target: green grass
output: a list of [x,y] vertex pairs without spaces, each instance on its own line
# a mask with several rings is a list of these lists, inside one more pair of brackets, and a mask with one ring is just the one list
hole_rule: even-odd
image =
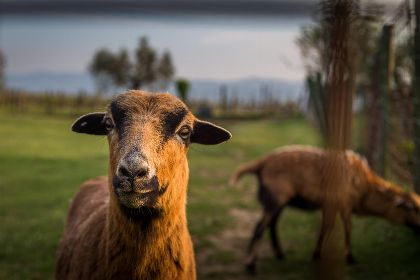
[[[55,119],[39,116],[12,116],[2,113],[0,120],[0,279],[52,279],[55,250],[62,231],[69,201],[84,180],[107,173],[107,144],[105,138],[74,134],[68,130],[73,120],[64,118]],[[245,249],[260,210],[255,198],[255,180],[247,177],[239,186],[231,187],[227,185],[228,178],[239,164],[259,156],[276,147],[289,144],[319,144],[319,137],[307,122],[301,119],[279,121],[257,120],[244,122],[232,121],[223,123],[233,134],[233,139],[228,143],[217,146],[206,146],[192,145],[190,152],[190,180],[188,212],[189,225],[195,247],[199,279],[246,279],[242,265]],[[371,218],[354,218],[354,251],[359,263],[345,269],[346,279],[419,279],[420,273],[420,245],[415,235],[406,228],[392,225],[384,221]],[[252,279],[315,279],[315,265],[311,263],[310,258],[315,242],[320,217],[318,213],[309,213],[287,209],[283,215],[279,228],[287,259],[281,262],[273,258],[267,239],[262,242],[258,277]]]

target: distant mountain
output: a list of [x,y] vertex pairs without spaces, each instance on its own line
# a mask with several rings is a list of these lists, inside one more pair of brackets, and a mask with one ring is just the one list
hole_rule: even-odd
[[253,100],[257,102],[268,98],[281,101],[292,100],[298,100],[303,94],[303,84],[298,82],[258,78],[246,78],[248,79],[243,79],[225,82],[208,80],[195,80],[191,82],[191,93],[190,95],[192,99],[215,101],[219,100],[222,94],[221,92],[226,91],[228,98],[234,98],[243,101],[249,101]]
[[89,75],[82,73],[60,73],[38,72],[40,73],[22,74],[16,74],[6,75],[6,83],[7,87],[15,89],[20,89],[37,92],[47,91],[58,92],[63,92],[73,94],[81,90],[89,92],[94,92],[95,87],[94,82]]
[[[246,102],[253,101],[258,102],[262,100],[272,99],[281,101],[290,100],[296,101],[300,99],[304,91],[302,83],[290,81],[272,79],[256,78],[248,78],[231,81],[203,80],[192,80],[191,85],[190,98],[194,100],[219,101],[224,91],[228,99],[235,99]],[[88,74],[78,73],[46,73],[22,74],[14,74],[6,76],[6,83],[9,88],[38,92],[48,91],[53,92],[63,92],[69,94],[75,94],[80,91],[84,91],[88,93],[94,92],[95,88],[94,81]],[[171,92],[176,92],[172,84],[167,91]]]

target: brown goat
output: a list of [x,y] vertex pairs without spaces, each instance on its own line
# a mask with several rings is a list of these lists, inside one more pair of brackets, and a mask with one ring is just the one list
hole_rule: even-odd
[[[291,146],[278,149],[259,160],[241,166],[231,179],[232,184],[236,183],[240,177],[248,173],[255,174],[258,178],[259,187],[258,192],[258,198],[264,209],[262,217],[255,227],[254,233],[247,250],[246,267],[249,273],[254,273],[256,263],[258,242],[266,228],[270,228],[271,245],[277,257],[282,260],[284,254],[276,233],[276,223],[284,207],[288,205],[307,210],[313,210],[323,208],[325,201],[323,186],[322,169],[326,159],[327,153],[321,149],[304,146]],[[414,193],[407,193],[376,175],[370,169],[365,160],[351,151],[346,151],[345,158],[347,162],[349,179],[348,187],[343,195],[346,199],[344,204],[339,207],[339,212],[345,231],[345,242],[346,258],[349,263],[354,262],[351,247],[351,214],[368,215],[382,217],[392,222],[406,225],[418,231],[420,230],[420,197]],[[321,247],[325,237],[325,232],[322,227],[314,254],[314,260],[320,257]]]
[[186,154],[190,144],[197,143],[210,145],[224,142],[231,137],[230,133],[222,128],[197,119],[180,100],[169,94],[153,94],[137,91],[130,91],[115,97],[106,112],[88,114],[79,118],[72,126],[74,132],[101,135],[107,135],[110,149],[108,178],[99,178],[84,183],[72,202],[69,210],[67,223],[57,253],[55,279],[196,279],[196,274],[192,241],[187,227],[186,210],[186,195],[189,172]]

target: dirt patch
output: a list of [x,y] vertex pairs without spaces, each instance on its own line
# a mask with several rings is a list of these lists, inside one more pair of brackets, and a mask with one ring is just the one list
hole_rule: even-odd
[[[255,226],[261,214],[261,210],[252,210],[246,209],[234,208],[229,211],[229,215],[233,218],[233,223],[217,234],[207,237],[207,239],[212,245],[197,252],[197,264],[200,274],[209,275],[221,273],[227,275],[231,273],[236,274],[244,275],[244,263],[246,248]],[[260,247],[261,256],[266,255],[270,248],[268,243],[263,240]],[[232,279],[227,276],[223,279]]]
[[244,250],[248,240],[252,233],[253,228],[259,217],[258,212],[249,210],[235,208],[229,211],[229,213],[234,219],[233,225],[227,227],[222,231],[219,234],[209,237],[209,239],[218,249],[231,252],[235,255],[243,255]]

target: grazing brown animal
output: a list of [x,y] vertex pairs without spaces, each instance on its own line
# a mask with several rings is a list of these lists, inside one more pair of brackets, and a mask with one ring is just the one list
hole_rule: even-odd
[[[322,208],[325,201],[322,182],[324,181],[321,175],[324,162],[326,161],[326,152],[321,149],[305,146],[290,146],[276,150],[261,159],[242,165],[231,179],[232,185],[244,175],[249,173],[257,175],[259,185],[258,198],[264,209],[262,217],[257,224],[252,238],[248,247],[246,262],[246,267],[249,272],[254,273],[256,263],[258,242],[266,228],[269,227],[272,247],[277,257],[282,260],[284,254],[276,232],[276,223],[285,206],[293,206],[301,209],[312,210]],[[407,193],[376,175],[369,167],[366,161],[352,151],[346,151],[345,158],[349,167],[348,174],[350,179],[349,186],[342,195],[346,197],[346,203],[340,206],[339,212],[342,219],[345,231],[345,242],[346,258],[349,263],[354,262],[351,247],[351,214],[368,215],[382,217],[392,222],[406,225],[420,232],[420,197],[414,193]],[[321,231],[314,254],[315,259],[320,257],[320,251],[325,232]]]
[[153,94],[137,91],[129,91],[114,98],[106,112],[88,114],[79,118],[72,126],[74,132],[108,136],[110,154],[108,178],[99,178],[84,183],[72,202],[69,210],[67,223],[57,252],[56,265],[56,279],[196,279],[193,247],[187,226],[186,211],[186,194],[189,170],[186,156],[190,143],[197,143],[210,145],[224,142],[231,137],[230,133],[221,127],[197,119],[180,100],[169,94]]

